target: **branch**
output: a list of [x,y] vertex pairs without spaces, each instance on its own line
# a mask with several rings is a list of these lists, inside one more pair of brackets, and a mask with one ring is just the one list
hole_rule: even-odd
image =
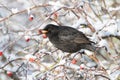
[[[4,21],[15,15],[25,12],[29,11],[27,9],[23,9],[25,10],[22,10],[16,13],[12,13],[12,14],[6,17],[1,19],[0,22]],[[31,10],[32,10],[36,8],[43,7],[52,6],[48,4],[43,4],[41,5],[36,5],[28,9]]]
[[18,60],[26,60],[23,58],[18,58],[13,60],[12,60],[6,63],[4,66],[0,67],[0,69],[2,69],[11,63]]

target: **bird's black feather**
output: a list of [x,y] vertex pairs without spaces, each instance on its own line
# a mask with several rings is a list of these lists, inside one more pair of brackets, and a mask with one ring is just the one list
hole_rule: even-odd
[[59,26],[51,24],[47,25],[43,30],[47,30],[48,31],[47,35],[52,44],[57,48],[65,52],[69,52],[71,53],[76,52],[82,49],[87,49],[93,51],[95,50],[95,47],[93,46],[91,41],[81,32],[76,29],[72,28],[73,27],[63,26]]

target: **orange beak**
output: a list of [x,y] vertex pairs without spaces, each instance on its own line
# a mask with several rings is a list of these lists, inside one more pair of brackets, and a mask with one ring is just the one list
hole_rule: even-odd
[[45,30],[41,30],[42,35],[43,34],[47,34],[49,32]]
[[40,30],[40,35],[41,33],[43,38],[47,38],[47,35],[45,35],[49,32],[46,30]]
[[46,30],[40,30],[42,29],[38,30],[38,34],[47,34],[49,32]]

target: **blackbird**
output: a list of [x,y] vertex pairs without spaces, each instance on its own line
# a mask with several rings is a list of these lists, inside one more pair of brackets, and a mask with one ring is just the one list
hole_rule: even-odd
[[[41,30],[41,33],[47,36],[52,44],[57,48],[65,52],[71,53],[66,56],[72,55],[70,54],[73,53],[80,51],[82,49],[86,49],[96,53],[98,53],[98,55],[100,55],[106,60],[107,60],[104,56],[100,54],[98,50],[97,51],[97,47],[93,44],[95,42],[90,41],[84,34],[76,29],[73,28],[68,26],[59,26],[51,24],[48,24],[48,26],[47,24],[43,30]],[[100,62],[95,55],[94,53],[93,55],[89,55],[90,58],[100,65],[102,69],[106,71],[104,68],[102,63],[100,63]]]
[[52,44],[57,48],[65,52],[73,53],[78,51],[82,49],[86,49],[94,52],[96,49],[96,48],[93,44],[93,42],[88,39],[84,34],[76,29],[73,28],[68,26],[59,26],[51,24],[47,24],[49,25],[45,25],[47,26],[43,29],[41,31],[42,34],[46,34],[46,35],[49,39]]

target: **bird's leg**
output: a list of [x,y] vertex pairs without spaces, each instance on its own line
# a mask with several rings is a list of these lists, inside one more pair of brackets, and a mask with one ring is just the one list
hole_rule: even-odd
[[89,57],[97,63],[99,62],[99,61],[95,55],[89,55]]

